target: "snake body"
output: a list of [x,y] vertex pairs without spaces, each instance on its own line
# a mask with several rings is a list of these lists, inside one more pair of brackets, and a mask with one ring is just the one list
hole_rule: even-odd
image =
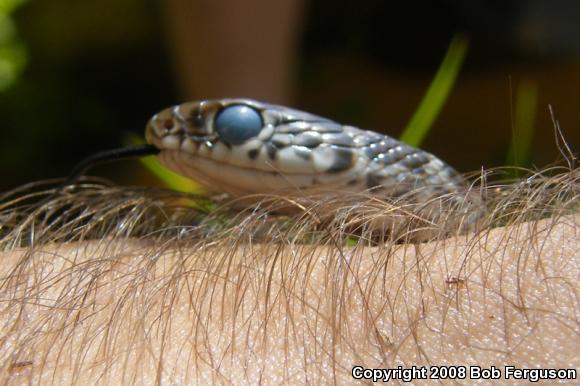
[[338,123],[329,119],[298,110],[248,99],[218,99],[184,103],[165,109],[151,118],[146,129],[147,142],[158,148],[161,163],[179,173],[199,182],[212,192],[225,193],[235,198],[248,195],[291,192],[295,195],[304,195],[319,191],[330,191],[352,193],[368,192],[381,197],[398,197],[414,191],[419,199],[424,199],[465,189],[465,181],[453,168],[432,154],[410,146],[383,134]]

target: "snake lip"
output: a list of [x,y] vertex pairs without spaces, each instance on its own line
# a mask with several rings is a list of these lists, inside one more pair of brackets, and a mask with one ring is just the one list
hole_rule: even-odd
[[200,183],[207,191],[217,193],[226,193],[232,197],[244,197],[248,195],[252,195],[276,192],[298,192],[312,188],[311,182],[316,176],[310,173],[283,173],[272,165],[270,170],[247,167],[222,160],[218,160],[198,154],[165,148],[158,155],[159,161],[165,166],[179,173]]
[[[187,157],[191,158],[193,160],[197,159],[206,162],[210,162],[217,165],[225,166],[242,170],[250,172],[259,172],[268,173],[274,175],[299,175],[303,176],[308,175],[316,175],[316,173],[298,172],[283,172],[277,169],[274,165],[270,164],[271,170],[263,169],[257,169],[253,167],[249,166],[243,166],[239,164],[234,163],[223,160],[218,160],[213,158],[209,156],[205,156],[201,154],[197,153],[185,153]],[[184,155],[181,150],[177,150],[165,148],[160,148],[160,152],[157,156],[166,156],[170,153],[175,153],[178,155]],[[153,144],[155,146],[159,148],[157,145]]]

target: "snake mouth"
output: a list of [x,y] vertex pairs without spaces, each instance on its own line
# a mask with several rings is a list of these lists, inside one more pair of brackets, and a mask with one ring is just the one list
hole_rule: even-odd
[[309,190],[316,185],[317,175],[305,173],[281,173],[272,164],[271,170],[257,169],[217,160],[197,154],[192,154],[176,150],[163,149],[158,155],[159,161],[165,166],[203,185],[208,191],[226,193],[233,197],[238,197],[264,193],[299,192]]
[[152,126],[147,126],[145,137],[146,137],[146,142],[156,147],[161,151],[168,150],[178,150],[183,147],[184,143],[187,144],[190,152],[196,152],[203,143],[207,146],[213,146],[218,141],[218,137],[215,135],[189,135],[185,136],[181,134],[175,135],[159,135],[159,130]]

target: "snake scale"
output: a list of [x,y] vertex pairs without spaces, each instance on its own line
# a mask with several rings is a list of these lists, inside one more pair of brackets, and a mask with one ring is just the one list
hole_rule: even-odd
[[146,141],[159,150],[158,156],[161,163],[180,174],[199,182],[211,192],[225,193],[234,198],[255,194],[290,193],[300,196],[319,191],[354,193],[366,192],[381,197],[399,197],[414,191],[416,197],[423,200],[466,189],[466,183],[461,175],[434,155],[396,140],[386,135],[341,124],[326,118],[282,106],[264,103],[249,99],[217,99],[185,103],[167,108],[151,118],[146,127]]

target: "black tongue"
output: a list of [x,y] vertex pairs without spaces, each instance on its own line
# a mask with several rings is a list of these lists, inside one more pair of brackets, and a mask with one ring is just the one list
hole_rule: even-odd
[[65,187],[72,184],[88,170],[96,165],[129,158],[135,158],[145,156],[158,154],[161,151],[153,145],[148,144],[144,144],[109,150],[93,154],[89,156],[77,164],[57,191],[61,190]]

